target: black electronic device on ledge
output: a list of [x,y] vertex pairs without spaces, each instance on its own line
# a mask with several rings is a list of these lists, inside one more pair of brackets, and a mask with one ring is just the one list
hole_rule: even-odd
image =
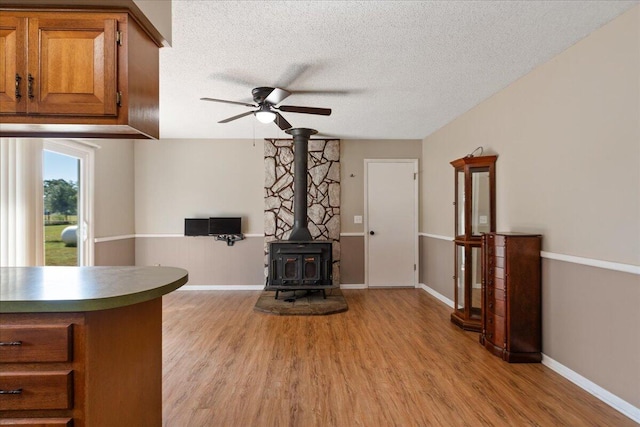
[[237,241],[244,239],[241,229],[241,217],[211,217],[209,218],[185,218],[185,236],[211,236],[215,237],[217,241],[226,241],[228,246],[232,246]]
[[237,235],[241,234],[241,217],[209,217],[209,235]]

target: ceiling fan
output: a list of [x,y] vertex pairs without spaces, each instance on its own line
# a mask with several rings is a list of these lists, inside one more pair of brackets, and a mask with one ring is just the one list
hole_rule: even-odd
[[331,109],[325,108],[308,107],[284,105],[277,105],[292,93],[281,88],[263,87],[257,87],[252,90],[252,94],[255,104],[233,101],[204,97],[201,100],[241,105],[248,107],[257,108],[257,110],[246,112],[220,121],[217,123],[227,123],[251,114],[254,114],[259,121],[263,123],[275,122],[282,131],[293,127],[278,111],[320,115],[331,115]]

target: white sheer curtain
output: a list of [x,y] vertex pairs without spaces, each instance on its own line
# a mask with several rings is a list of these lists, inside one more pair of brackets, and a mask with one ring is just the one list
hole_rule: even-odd
[[0,143],[0,267],[13,266],[26,266],[43,265],[43,211],[42,188],[42,151],[43,145],[41,140],[1,138]]

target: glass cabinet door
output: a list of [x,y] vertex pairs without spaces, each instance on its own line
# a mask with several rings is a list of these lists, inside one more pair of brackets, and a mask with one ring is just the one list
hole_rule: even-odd
[[456,174],[456,235],[465,235],[465,175],[464,170],[458,170]]
[[472,203],[471,206],[471,234],[474,236],[479,236],[483,233],[490,232],[491,220],[491,209],[490,178],[488,168],[476,168],[471,170]]
[[456,293],[455,298],[456,310],[460,312],[464,313],[465,309],[466,294],[465,289],[466,288],[465,284],[466,280],[465,271],[465,247],[456,245]]
[[481,251],[480,247],[471,247],[471,272],[470,276],[471,282],[470,291],[470,318],[475,319],[481,319],[481,286],[482,280]]

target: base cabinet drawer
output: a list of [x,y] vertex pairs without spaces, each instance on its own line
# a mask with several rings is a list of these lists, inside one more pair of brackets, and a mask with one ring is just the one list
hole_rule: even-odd
[[486,339],[494,345],[498,347],[502,347],[505,342],[505,325],[504,318],[489,312],[486,315]]
[[74,422],[69,418],[19,418],[14,419],[0,419],[0,426],[9,426],[32,427],[72,427]]
[[0,363],[47,362],[66,362],[72,360],[72,324],[66,325],[36,325],[32,326],[14,325],[0,325]]
[[0,410],[33,410],[56,409],[69,409],[73,407],[73,375],[71,371],[53,371],[49,372],[22,372],[0,373]]
[[488,302],[487,303],[487,307],[488,311],[500,317],[504,317],[505,315],[505,300],[487,298]]

